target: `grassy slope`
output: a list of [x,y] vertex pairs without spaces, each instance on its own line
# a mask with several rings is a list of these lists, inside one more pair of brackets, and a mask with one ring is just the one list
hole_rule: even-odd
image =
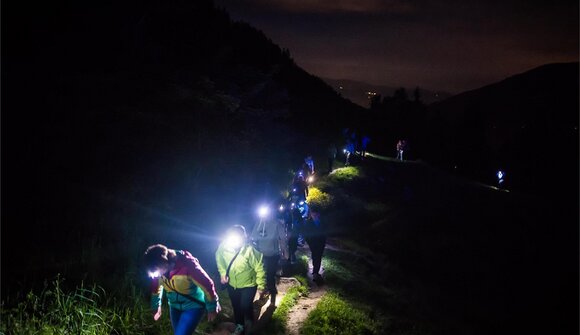
[[[366,247],[354,247],[356,257],[330,251],[325,255],[329,286],[333,285],[353,301],[360,302],[383,317],[383,325],[391,333],[493,333],[557,331],[563,333],[575,327],[574,300],[576,269],[573,254],[575,223],[564,211],[535,199],[460,180],[416,162],[370,160],[364,167],[338,171],[314,185],[320,190],[314,201],[322,199],[326,219],[337,236],[349,236],[349,247],[358,244]],[[552,213],[562,213],[557,223],[549,219]]]

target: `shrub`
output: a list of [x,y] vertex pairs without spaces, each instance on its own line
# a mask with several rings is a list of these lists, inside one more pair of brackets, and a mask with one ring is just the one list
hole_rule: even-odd
[[314,205],[318,206],[321,210],[327,210],[333,203],[333,198],[330,194],[326,193],[315,187],[310,187],[309,192],[307,199],[308,204]]

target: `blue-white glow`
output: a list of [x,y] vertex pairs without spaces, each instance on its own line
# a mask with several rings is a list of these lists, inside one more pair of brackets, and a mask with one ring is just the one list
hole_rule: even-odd
[[261,218],[263,218],[267,216],[268,215],[270,211],[268,207],[266,206],[260,206],[258,210],[258,216]]
[[230,233],[224,240],[224,242],[225,246],[232,249],[236,249],[242,246],[243,242],[243,239],[241,235],[237,233]]

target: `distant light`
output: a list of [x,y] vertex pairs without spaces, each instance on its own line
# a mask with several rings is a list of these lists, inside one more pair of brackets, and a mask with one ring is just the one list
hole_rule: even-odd
[[301,206],[305,205],[304,204],[304,201],[300,201],[299,204]]
[[298,190],[295,188],[293,188],[293,192],[296,192]]
[[154,272],[149,271],[148,274],[150,278],[155,279],[153,278],[158,278],[160,275],[159,271],[152,271]]
[[343,153],[347,154],[345,153],[347,153],[347,149],[343,149]]
[[503,179],[503,178],[505,174],[503,171],[499,170],[497,173],[498,180],[499,179]]
[[282,205],[279,206],[279,211],[283,211],[284,210],[284,206]]
[[258,210],[258,214],[260,218],[262,218],[266,217],[269,213],[269,208],[266,206],[261,206]]

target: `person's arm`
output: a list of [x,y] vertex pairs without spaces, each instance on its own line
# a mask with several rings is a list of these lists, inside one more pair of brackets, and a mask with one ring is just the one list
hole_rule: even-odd
[[284,228],[284,222],[280,220],[275,219],[275,223],[278,241],[278,245],[282,255],[282,258],[287,258],[286,241],[286,234]]
[[160,278],[158,277],[152,280],[151,287],[151,297],[150,301],[152,310],[154,314],[154,320],[157,321],[161,317],[162,311],[161,307],[162,305],[163,287],[160,283]]
[[251,249],[250,254],[250,263],[254,270],[256,274],[256,282],[259,290],[264,290],[266,286],[266,281],[265,277],[266,277],[264,268],[263,259],[263,254],[259,252],[254,248],[250,246]]
[[197,258],[193,257],[192,262],[194,266],[190,268],[189,274],[195,285],[199,287],[203,290],[206,304],[206,309],[208,312],[208,317],[211,312],[217,314],[220,309],[218,302],[219,298],[216,292],[214,283],[213,281],[206,272],[201,266]]

